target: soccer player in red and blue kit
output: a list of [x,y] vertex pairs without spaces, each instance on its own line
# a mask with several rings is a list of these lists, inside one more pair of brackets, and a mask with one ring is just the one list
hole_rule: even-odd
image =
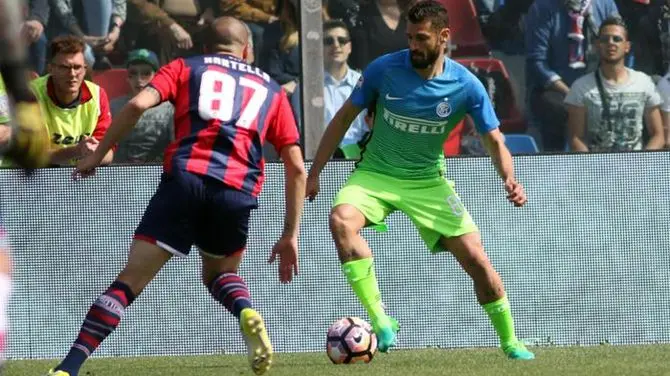
[[257,374],[265,374],[272,362],[272,347],[261,316],[253,308],[248,288],[237,272],[246,243],[250,210],[257,208],[257,198],[263,182],[263,144],[266,139],[276,148],[285,165],[286,189],[286,211],[283,234],[272,250],[270,262],[279,256],[279,278],[282,283],[291,282],[298,265],[297,237],[303,204],[306,177],[296,124],[285,93],[266,73],[244,62],[248,51],[248,33],[243,24],[234,18],[223,17],[213,21],[208,48],[213,54],[176,60],[161,68],[152,82],[127,105],[115,119],[95,152],[79,162],[73,174],[74,178],[91,176],[107,151],[129,131],[144,111],[164,101],[171,101],[175,107],[175,141],[166,148],[163,177],[136,230],[126,266],[107,290],[90,308],[78,336],[64,360],[48,374],[56,376],[77,376],[82,364],[119,323],[124,311],[172,256],[187,256],[194,243],[202,256],[203,280],[213,297],[239,319],[240,329],[247,345],[251,368]]

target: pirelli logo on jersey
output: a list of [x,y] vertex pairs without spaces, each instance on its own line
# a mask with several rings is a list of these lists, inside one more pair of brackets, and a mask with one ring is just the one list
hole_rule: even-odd
[[442,122],[411,118],[395,114],[384,107],[383,118],[387,124],[397,129],[408,133],[417,134],[430,134],[439,135],[444,134],[446,128],[446,124]]

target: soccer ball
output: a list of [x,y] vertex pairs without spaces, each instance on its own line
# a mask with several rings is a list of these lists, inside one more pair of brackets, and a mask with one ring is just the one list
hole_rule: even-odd
[[377,339],[370,325],[365,321],[357,317],[345,317],[337,321],[331,325],[328,331],[326,348],[328,356],[333,363],[338,364],[345,364],[361,362],[366,363],[370,362],[373,358],[377,349]]

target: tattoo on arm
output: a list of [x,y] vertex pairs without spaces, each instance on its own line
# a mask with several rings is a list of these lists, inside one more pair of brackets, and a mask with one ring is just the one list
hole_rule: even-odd
[[150,94],[152,99],[149,107],[153,107],[161,103],[162,100],[161,95],[155,88],[151,86],[144,87],[144,91],[148,94]]
[[159,92],[152,86],[147,86],[145,89],[148,93],[152,94],[152,95],[158,102],[161,100],[161,96]]

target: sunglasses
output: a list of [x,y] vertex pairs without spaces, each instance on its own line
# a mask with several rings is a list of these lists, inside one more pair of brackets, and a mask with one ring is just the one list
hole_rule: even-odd
[[325,37],[323,40],[324,45],[329,46],[330,46],[334,45],[335,41],[336,39],[339,45],[344,45],[350,42],[350,39],[346,37]]
[[624,39],[622,36],[616,35],[603,35],[598,38],[601,43],[608,43],[611,41],[614,43],[620,43],[624,41]]

